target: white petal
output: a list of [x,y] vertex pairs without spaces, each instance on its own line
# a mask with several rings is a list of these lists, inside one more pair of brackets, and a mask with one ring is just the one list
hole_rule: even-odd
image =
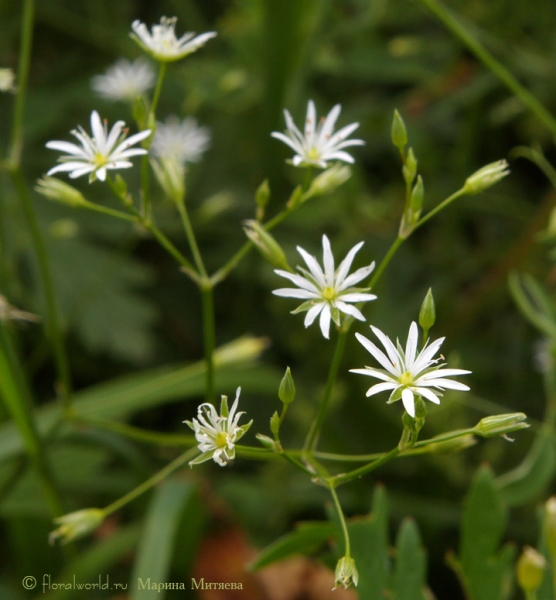
[[304,320],[304,325],[306,328],[312,324],[317,316],[321,313],[326,303],[322,302],[313,306],[308,310]]
[[412,321],[409,331],[406,345],[405,354],[405,358],[406,368],[411,372],[416,357],[418,340],[418,328],[416,323]]
[[375,266],[375,261],[368,266],[360,268],[356,271],[348,276],[343,282],[339,289],[347,289],[358,283],[365,278],[373,271]]
[[327,284],[326,282],[325,275],[322,270],[316,258],[307,253],[304,249],[298,246],[297,249],[303,258],[305,262],[311,273],[319,285],[325,288]]
[[390,373],[396,377],[397,377],[401,374],[399,368],[394,367],[386,355],[376,346],[369,340],[365,337],[358,333],[356,333],[356,338],[371,354],[381,365],[385,369]]
[[430,401],[436,404],[440,404],[440,400],[436,394],[431,390],[427,388],[423,387],[413,387],[413,390]]
[[397,379],[380,370],[369,367],[366,367],[362,369],[350,369],[350,372],[374,377],[383,381],[388,381],[393,383],[396,388],[398,385]]
[[363,302],[375,300],[377,297],[376,295],[367,293],[362,293],[356,292],[358,293],[349,293],[340,295],[341,301],[348,302]]
[[415,418],[415,410],[414,397],[413,393],[409,388],[405,388],[402,392],[402,400],[404,407],[406,411],[411,417]]
[[354,258],[358,251],[363,246],[364,242],[360,242],[351,249],[346,256],[339,266],[338,271],[336,275],[336,289],[345,289],[342,284],[350,269]]
[[396,389],[399,386],[395,383],[391,382],[383,382],[374,385],[366,391],[366,397],[369,397],[383,391],[392,390]]
[[327,285],[332,286],[334,283],[334,272],[335,268],[333,255],[331,249],[330,241],[326,235],[323,235],[322,239],[323,251],[323,258],[324,272],[327,284]]
[[340,311],[351,316],[360,321],[364,321],[366,320],[362,313],[354,306],[345,303],[340,300],[336,300],[335,305]]
[[320,319],[319,324],[324,337],[329,340],[329,335],[331,316],[330,306],[324,303],[322,311],[320,315]]
[[315,299],[319,297],[313,293],[306,290],[291,288],[279,288],[281,289],[273,290],[272,294],[282,297],[289,297],[299,299]]
[[393,368],[396,369],[397,375],[401,374],[405,367],[403,360],[400,354],[391,341],[384,333],[377,328],[371,325],[371,328],[374,334],[376,335],[383,345],[386,351],[391,362]]

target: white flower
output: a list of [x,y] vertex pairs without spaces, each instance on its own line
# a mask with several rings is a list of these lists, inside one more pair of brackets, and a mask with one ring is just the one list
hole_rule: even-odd
[[199,127],[195,118],[188,117],[181,121],[175,116],[171,116],[166,119],[165,123],[158,123],[151,147],[152,153],[156,156],[162,158],[171,158],[183,165],[187,162],[198,162],[209,146],[210,142],[210,135],[207,127]]
[[353,247],[336,270],[329,240],[326,235],[322,235],[324,271],[315,258],[298,246],[297,249],[305,261],[309,271],[300,266],[296,267],[303,275],[295,274],[281,270],[274,270],[277,274],[292,281],[300,289],[290,288],[284,288],[273,291],[275,295],[306,300],[293,313],[307,311],[304,323],[305,327],[311,325],[320,313],[320,326],[323,336],[328,339],[331,319],[339,326],[341,312],[362,321],[366,321],[359,309],[347,303],[370,301],[376,299],[375,295],[367,293],[368,288],[352,288],[354,284],[358,283],[370,274],[375,266],[375,262],[348,275],[349,270],[356,254],[362,246],[363,241]]
[[133,165],[128,159],[134,156],[146,154],[147,150],[140,148],[129,148],[150,135],[150,130],[144,130],[126,139],[125,123],[121,121],[116,121],[109,134],[106,121],[102,123],[98,113],[94,110],[91,115],[91,128],[93,135],[92,139],[80,126],[71,132],[79,141],[81,145],[74,144],[66,141],[51,141],[46,144],[47,148],[68,153],[57,160],[61,163],[48,171],[47,175],[62,171],[68,171],[70,179],[76,178],[89,173],[89,183],[98,179],[105,182],[106,170],[128,168]]
[[0,92],[16,92],[15,81],[15,75],[11,68],[0,68]]
[[414,393],[436,404],[440,403],[440,397],[444,388],[464,391],[468,391],[470,387],[446,378],[452,376],[469,374],[470,371],[459,369],[442,369],[445,363],[437,364],[443,357],[433,359],[445,338],[440,338],[428,345],[428,340],[421,351],[417,354],[418,334],[417,324],[413,321],[409,330],[405,352],[397,339],[396,347],[385,334],[375,327],[371,326],[373,332],[381,342],[386,351],[386,355],[369,340],[356,332],[357,339],[381,365],[383,369],[368,367],[361,369],[353,369],[349,371],[377,378],[383,382],[373,385],[367,392],[365,396],[369,397],[383,391],[392,390],[388,402],[391,403],[401,398],[405,409],[411,417],[415,417],[415,404]]
[[341,111],[341,107],[339,104],[333,107],[326,118],[322,118],[318,126],[314,101],[310,100],[308,104],[304,134],[296,127],[290,114],[286,109],[284,112],[288,133],[272,132],[272,136],[282,141],[292,148],[296,153],[292,161],[294,166],[316,166],[322,168],[327,168],[327,161],[339,160],[349,163],[355,163],[353,157],[342,149],[346,147],[365,144],[363,140],[345,140],[358,127],[360,123],[353,123],[344,127],[335,133],[333,133],[335,123]]
[[241,388],[237,388],[235,400],[230,411],[228,412],[227,396],[223,395],[221,400],[220,416],[213,405],[209,403],[204,403],[199,406],[197,419],[191,421],[184,421],[195,433],[195,437],[199,443],[198,447],[202,454],[190,462],[190,466],[204,462],[212,459],[221,466],[225,466],[235,458],[235,444],[247,431],[251,425],[252,421],[240,427],[238,422],[243,412],[236,413]]
[[158,61],[165,62],[176,61],[194,52],[201,47],[210,39],[216,36],[217,32],[209,32],[201,34],[195,37],[195,33],[188,32],[178,39],[175,33],[176,17],[169,18],[162,17],[159,25],[153,25],[150,33],[145,24],[136,19],[132,24],[133,33],[129,35],[149,54]]
[[144,58],[139,58],[133,62],[123,58],[107,69],[105,74],[93,77],[92,82],[92,88],[101,96],[108,100],[133,102],[136,98],[152,88],[155,80],[155,73],[151,65]]

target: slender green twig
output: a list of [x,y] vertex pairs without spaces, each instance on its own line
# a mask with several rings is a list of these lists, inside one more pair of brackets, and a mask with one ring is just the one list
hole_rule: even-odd
[[166,72],[167,64],[166,62],[161,62],[158,74],[157,81],[151,104],[149,111],[150,118],[147,121],[147,125],[149,125],[149,121],[151,121],[155,114],[157,108],[161,93],[163,83]]
[[331,494],[334,504],[341,526],[344,539],[345,548],[344,549],[344,554],[347,558],[351,556],[351,550],[349,533],[345,517],[335,489],[333,485],[329,485],[329,490]]
[[360,477],[376,469],[386,463],[397,457],[401,452],[400,448],[396,447],[389,452],[382,455],[380,458],[352,471],[334,476],[329,479],[330,484],[335,487],[351,481]]
[[489,70],[525,104],[552,133],[556,136],[556,120],[546,108],[513,76],[511,72],[496,59],[459,21],[439,0],[420,0],[422,4],[428,8]]
[[415,225],[413,231],[420,227],[441,211],[449,205],[458,198],[468,194],[462,187],[461,189],[457,191],[428,212],[428,213],[421,218],[419,220]]

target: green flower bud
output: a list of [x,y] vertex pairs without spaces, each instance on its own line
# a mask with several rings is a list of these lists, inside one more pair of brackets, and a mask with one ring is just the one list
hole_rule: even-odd
[[274,451],[276,446],[276,441],[271,438],[265,435],[261,434],[256,434],[256,438],[261,444],[266,449]]
[[424,197],[424,186],[423,181],[420,175],[417,177],[417,181],[412,190],[410,198],[410,206],[412,210],[416,220],[418,219],[423,205]]
[[223,345],[216,349],[214,356],[214,362],[216,367],[220,367],[230,365],[235,365],[243,363],[250,363],[259,359],[264,350],[271,344],[268,338],[246,335]]
[[351,170],[346,164],[336,163],[331,167],[324,171],[314,178],[309,187],[309,188],[302,198],[302,203],[313,197],[320,196],[334,192],[337,188],[348,180],[351,176]]
[[288,264],[284,253],[280,246],[269,232],[265,230],[261,223],[255,220],[249,220],[244,222],[244,231],[249,239],[253,242],[255,246],[262,256],[273,266],[284,270],[291,271],[291,267]]
[[529,546],[525,546],[522,553],[517,562],[516,567],[516,572],[518,584],[524,592],[529,593],[535,592],[540,586],[542,582],[544,571],[546,567],[546,560],[543,555],[533,548]]
[[278,394],[281,401],[286,405],[290,404],[294,400],[296,392],[293,378],[289,367],[287,367],[285,374],[281,381]]
[[77,538],[84,536],[93,531],[105,520],[105,510],[94,508],[89,508],[70,513],[58,518],[53,521],[60,526],[49,535],[49,543],[52,545],[56,540],[60,539],[63,545]]
[[434,298],[430,287],[423,301],[419,314],[419,324],[425,333],[425,337],[427,336],[428,332],[432,327],[434,325],[436,316]]
[[268,203],[270,198],[270,189],[268,179],[265,179],[260,185],[257,189],[255,195],[255,202],[259,208],[264,209]]
[[286,204],[286,207],[291,210],[296,208],[301,205],[304,199],[303,187],[299,184],[294,190]]
[[397,109],[394,111],[394,115],[391,128],[391,138],[394,145],[401,151],[402,153],[408,141],[407,131],[403,120]]
[[352,585],[357,586],[358,582],[358,573],[354,559],[349,556],[344,556],[337,563],[335,571],[335,587],[342,586],[345,590]]
[[280,418],[277,411],[273,414],[273,415],[270,420],[270,428],[272,433],[276,436],[278,435],[281,423],[280,422]]
[[546,545],[550,555],[554,561],[556,558],[556,496],[552,496],[545,504],[544,525],[544,530],[546,542]]
[[184,203],[186,191],[185,182],[185,167],[172,157],[163,157],[159,159],[151,159],[150,163],[160,186],[168,198],[177,204]]
[[75,208],[79,207],[83,208],[90,204],[79,191],[72,186],[54,177],[44,176],[38,180],[35,189],[38,193],[49,199]]
[[467,179],[463,189],[466,194],[477,194],[487,189],[502,179],[509,174],[509,166],[506,160],[499,160],[483,167],[469,177]]
[[480,435],[483,437],[488,438],[500,435],[505,435],[512,432],[529,427],[529,424],[523,421],[528,417],[523,413],[511,413],[507,414],[496,415],[483,418],[474,428],[476,434]]
[[409,148],[408,152],[406,156],[406,160],[402,170],[403,176],[405,181],[408,186],[411,186],[414,180],[417,173],[418,162],[416,159],[412,148]]

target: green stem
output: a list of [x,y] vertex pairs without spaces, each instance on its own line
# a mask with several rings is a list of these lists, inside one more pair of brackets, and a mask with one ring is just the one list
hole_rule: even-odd
[[458,198],[467,195],[467,193],[463,187],[443,201],[421,218],[413,227],[413,231],[420,227],[441,211]]
[[437,0],[420,0],[422,4],[426,6],[476,57],[507,87],[523,102],[552,133],[556,136],[556,120],[544,106],[513,76],[511,72],[489,53],[484,47],[457,19],[452,13]]
[[196,266],[199,273],[203,278],[207,279],[208,277],[194,233],[188,213],[183,202],[179,202],[177,205],[178,210],[189,244],[194,260]]
[[14,421],[23,440],[26,451],[35,470],[46,502],[53,517],[61,516],[64,512],[61,500],[55,485],[53,477],[33,417],[29,392],[25,384],[25,379],[20,367],[7,332],[0,320],[0,392],[7,409]]
[[87,204],[82,208],[110,216],[135,223],[137,223],[137,218],[133,216],[123,212],[116,210],[100,205],[95,204],[91,202],[87,202]]
[[400,448],[396,447],[389,452],[385,454],[380,458],[364,466],[346,473],[337,475],[332,477],[328,480],[330,484],[335,487],[351,481],[360,477],[376,469],[386,463],[397,457],[401,452]]
[[161,62],[158,74],[157,81],[154,93],[149,112],[149,117],[147,120],[147,128],[155,115],[157,106],[160,98],[162,87],[163,82],[165,75],[167,66],[167,62]]
[[370,279],[367,287],[374,289],[386,268],[399,248],[405,240],[401,237],[397,237],[392,244],[387,253],[382,260],[379,266],[373,274]]
[[24,0],[21,31],[21,45],[16,83],[17,89],[12,120],[12,126],[9,155],[9,166],[10,170],[17,170],[21,163],[21,155],[23,147],[23,125],[28,83],[32,49],[34,20],[34,0]]
[[135,499],[162,481],[172,473],[184,465],[195,456],[198,452],[197,448],[192,448],[176,458],[160,471],[121,498],[112,503],[104,509],[106,516],[114,512]]
[[333,485],[329,485],[329,490],[333,499],[334,504],[342,529],[344,540],[345,545],[344,556],[349,558],[351,555],[351,551],[349,533],[346,522],[344,514],[335,489]]
[[203,327],[204,349],[205,362],[206,366],[205,377],[206,384],[205,397],[207,402],[212,403],[215,397],[215,378],[214,353],[216,344],[215,321],[214,309],[213,286],[208,286],[201,289]]

